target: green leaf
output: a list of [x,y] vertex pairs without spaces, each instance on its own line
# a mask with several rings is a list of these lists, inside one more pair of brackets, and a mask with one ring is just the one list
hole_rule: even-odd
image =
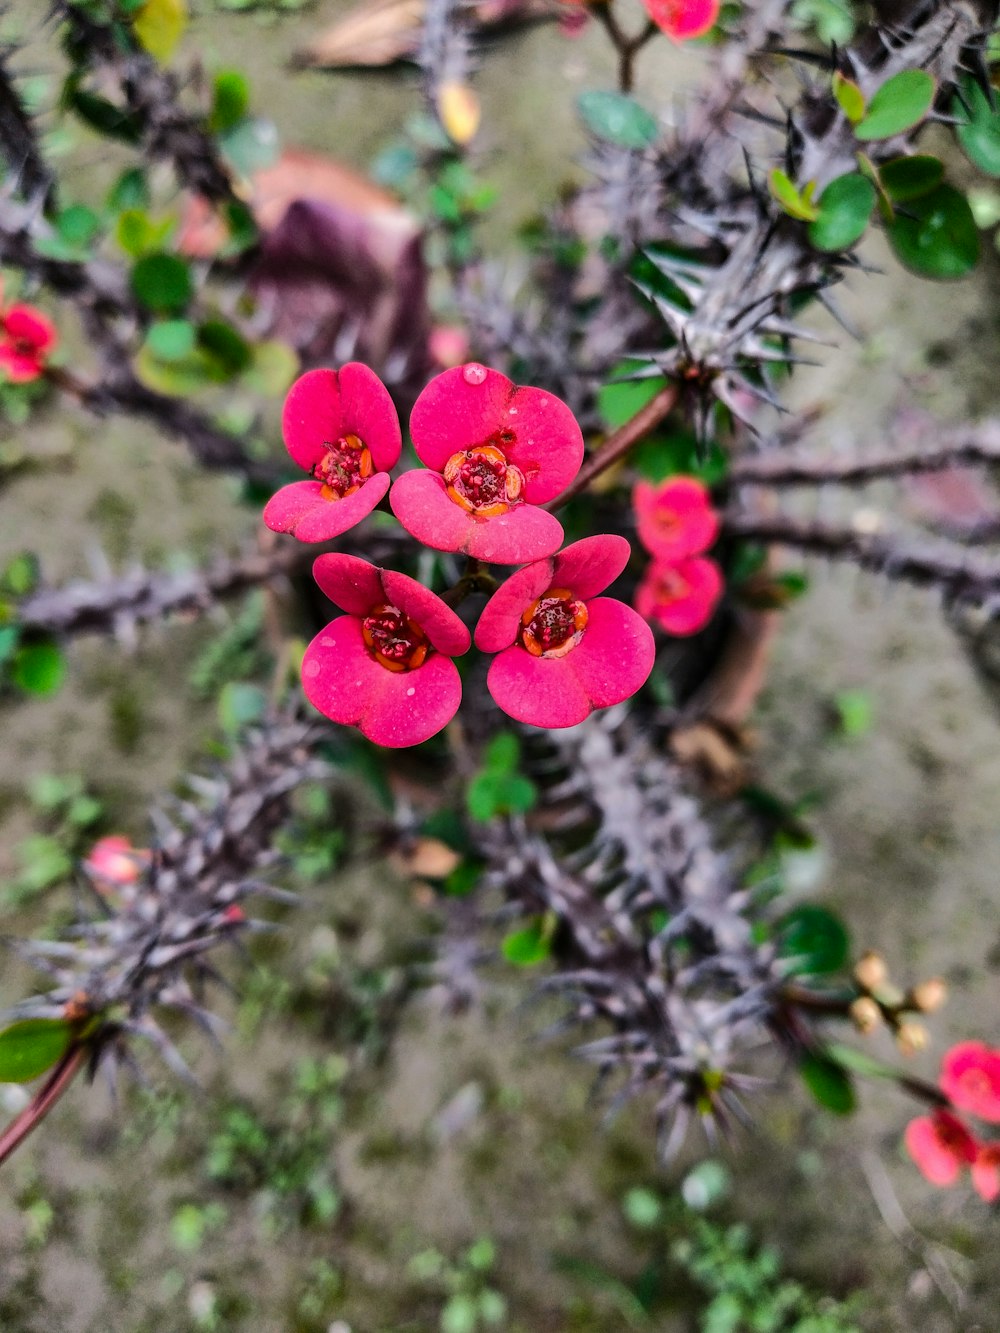
[[836,178],[827,185],[818,201],[819,215],[808,227],[809,241],[817,249],[827,252],[844,251],[858,242],[866,229],[876,198],[876,191],[872,184],[857,172],[851,172]]
[[886,229],[896,255],[904,265],[922,276],[946,280],[964,277],[975,267],[979,253],[979,235],[969,203],[962,193],[950,185],[942,184],[931,192],[909,202],[905,213],[899,210],[894,220]]
[[0,1033],[0,1083],[21,1083],[31,1081],[55,1065],[66,1052],[72,1040],[73,1030],[71,1023],[61,1019],[32,1018],[17,1022]]
[[110,212],[119,213],[125,210],[146,210],[150,206],[151,196],[145,173],[140,167],[124,170],[107,196],[106,207]]
[[645,1188],[637,1187],[627,1190],[623,1200],[623,1212],[629,1224],[638,1229],[647,1230],[653,1228],[661,1221],[663,1214],[663,1205],[659,1196],[651,1190]]
[[230,682],[225,685],[220,693],[218,707],[220,726],[230,735],[236,736],[247,727],[260,721],[266,712],[267,704],[267,696],[265,691],[259,687],[245,682]]
[[849,737],[858,737],[870,730],[873,718],[873,707],[871,698],[867,691],[859,689],[840,691],[834,701],[837,712],[840,729],[843,735]]
[[550,955],[550,933],[545,927],[544,918],[539,918],[527,926],[506,934],[501,944],[501,951],[506,961],[519,966],[531,966],[545,961]]
[[217,369],[219,380],[226,380],[248,368],[253,360],[252,348],[237,330],[223,320],[207,320],[198,328],[197,341],[199,348]]
[[58,645],[50,640],[22,645],[15,653],[11,668],[11,678],[18,687],[30,694],[45,696],[55,693],[62,684],[66,671],[65,659]]
[[133,31],[141,46],[163,64],[169,61],[187,26],[188,20],[187,0],[144,0],[133,23]]
[[709,486],[714,486],[724,479],[728,468],[728,456],[716,440],[703,444],[694,433],[681,429],[673,429],[669,435],[651,434],[635,445],[630,455],[630,462],[638,473],[656,484],[674,475],[694,475]]
[[285,393],[298,372],[299,360],[295,351],[286,344],[275,340],[268,340],[254,345],[251,350],[251,360],[243,374],[241,382],[249,389],[268,397],[278,397]]
[[778,924],[777,936],[779,952],[783,957],[794,960],[796,973],[806,975],[826,974],[840,969],[847,960],[850,946],[848,933],[840,919],[824,908],[811,904],[802,904],[786,915]]
[[213,88],[213,102],[209,123],[211,130],[216,133],[223,133],[234,128],[247,114],[249,107],[250,92],[249,83],[245,75],[239,70],[227,70],[218,72],[215,78]]
[[94,241],[100,231],[101,223],[97,213],[85,205],[76,204],[61,210],[56,219],[56,229],[61,239],[68,245],[79,250],[84,250]]
[[919,124],[925,118],[932,107],[936,90],[936,80],[924,70],[908,69],[900,72],[889,79],[874,93],[863,119],[855,126],[855,136],[862,141],[879,140],[893,137]]
[[248,176],[257,171],[272,165],[277,161],[280,146],[277,128],[271,120],[247,117],[220,136],[220,146],[225,156],[240,175]]
[[66,85],[65,101],[82,120],[100,133],[136,146],[141,140],[143,128],[139,117],[121,109],[105,99],[79,89],[72,78]]
[[22,597],[32,592],[39,582],[40,568],[38,558],[33,552],[22,552],[11,559],[0,574],[0,586],[7,593],[14,597]]
[[130,256],[137,259],[156,251],[161,251],[175,229],[175,223],[173,217],[156,222],[140,209],[127,209],[120,214],[116,227],[116,239],[123,250]]
[[20,627],[16,625],[8,625],[0,628],[0,668],[4,667],[14,654],[20,639]]
[[627,360],[619,363],[612,370],[611,379],[597,391],[597,408],[606,428],[613,431],[622,426],[653,399],[668,383],[664,377],[654,376],[638,380],[627,380],[623,378],[641,368],[642,362]]
[[258,236],[258,228],[251,209],[240,201],[234,200],[226,203],[223,207],[223,214],[229,234],[223,253],[227,255],[239,254],[256,243]]
[[531,780],[518,773],[499,773],[484,769],[470,781],[467,791],[467,807],[471,816],[478,821],[485,822],[499,815],[514,813],[525,813],[533,807],[537,799],[537,789]]
[[768,181],[770,192],[786,213],[799,220],[813,221],[819,216],[818,209],[795,185],[784,171],[775,167],[769,174]]
[[520,757],[520,742],[515,732],[504,731],[499,733],[489,741],[484,754],[483,768],[498,776],[516,772]]
[[928,155],[916,155],[897,158],[883,164],[879,170],[879,180],[884,191],[895,203],[906,202],[922,196],[933,190],[942,182],[944,171],[943,163],[935,157]]
[[187,357],[194,351],[196,340],[196,331],[193,324],[186,320],[155,321],[147,331],[146,344],[152,355],[163,361],[170,362],[182,360]]
[[863,118],[865,111],[865,100],[861,89],[857,83],[844,76],[837,70],[833,76],[833,94],[841,109],[850,121],[855,124]]
[[963,82],[963,95],[954,99],[951,113],[962,122],[957,127],[957,135],[964,150],[970,159],[981,171],[992,177],[1000,177],[1000,110],[994,108],[985,93],[974,80],[969,79]]
[[157,314],[176,314],[182,312],[195,293],[190,269],[187,263],[179,257],[165,252],[146,254],[134,265],[131,274],[131,286],[136,297],[145,308]]
[[632,98],[623,94],[609,91],[589,91],[579,95],[577,102],[579,113],[587,128],[598,138],[625,148],[640,149],[647,147],[658,137],[659,129],[656,118]]
[[806,1085],[814,1098],[820,1105],[836,1114],[845,1115],[852,1113],[857,1105],[852,1079],[840,1065],[825,1056],[815,1053],[807,1053],[800,1061],[799,1070]]

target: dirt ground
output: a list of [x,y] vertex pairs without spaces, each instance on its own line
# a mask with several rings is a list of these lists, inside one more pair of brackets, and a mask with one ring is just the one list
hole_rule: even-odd
[[[235,1030],[219,1052],[184,1038],[209,1091],[193,1095],[152,1064],[153,1091],[116,1107],[103,1087],[76,1089],[7,1170],[0,1206],[0,1328],[5,1333],[163,1333],[192,1329],[373,1331],[437,1329],[448,1281],[420,1278],[408,1261],[431,1248],[453,1261],[483,1236],[498,1254],[488,1283],[505,1297],[509,1330],[618,1330],[634,1319],[619,1290],[647,1264],[649,1243],[623,1222],[623,1196],[637,1186],[673,1195],[685,1166],[661,1172],[654,1162],[649,1107],[634,1106],[605,1129],[588,1098],[587,1072],[558,1049],[526,1041],[535,1011],[518,1009],[530,986],[490,973],[482,1006],[448,1016],[425,994],[402,1003],[403,969],[431,921],[386,866],[347,868],[317,889],[241,984],[242,999],[229,1005]],[[767,687],[754,715],[760,769],[774,789],[814,793],[821,852],[799,865],[804,892],[843,911],[858,946],[883,949],[901,980],[943,974],[953,993],[916,1068],[933,1078],[941,1051],[958,1037],[998,1038],[1000,755],[995,692],[929,597],[846,571],[808,564],[812,591],[784,617]],[[991,1333],[998,1327],[996,1218],[968,1190],[934,1191],[903,1156],[900,1135],[913,1108],[888,1088],[866,1086],[855,1118],[837,1122],[817,1111],[787,1078],[757,1103],[759,1129],[738,1143],[728,1162],[735,1182],[726,1215],[750,1223],[758,1240],[778,1247],[788,1271],[837,1296],[861,1288],[863,1328]],[[0,735],[0,879],[14,873],[16,844],[34,827],[25,785],[37,773],[83,773],[122,829],[142,840],[144,808],[203,747],[214,726],[213,707],[192,697],[187,669],[218,627],[198,623],[147,636],[131,657],[95,640],[73,647],[69,682],[53,704],[5,704]],[[51,408],[30,425],[34,445],[67,479],[54,490],[46,467],[12,481],[1,498],[0,559],[31,545],[54,582],[81,571],[98,545],[115,564],[237,548],[255,532],[256,514],[232,503],[233,485],[195,472],[179,448],[133,422],[95,423]],[[996,410],[997,266],[990,256],[969,283],[933,286],[903,275],[876,242],[869,254],[885,274],[852,280],[849,307],[862,332],[796,378],[794,402],[827,405],[822,444],[832,449],[879,443],[899,405],[926,406],[948,421]],[[209,65],[240,65],[252,75],[255,105],[277,119],[284,140],[367,164],[415,106],[413,81],[287,73],[286,59],[305,35],[344,10],[335,0],[264,25],[252,16],[202,12],[186,42]],[[600,83],[609,66],[595,31],[572,44],[551,28],[513,39],[483,64],[484,174],[501,185],[495,235],[553,195],[575,136],[571,94]],[[258,1175],[219,1183],[235,1107],[249,1112],[273,1150]],[[697,74],[697,56],[668,54],[642,63],[639,96],[681,91]],[[835,695],[863,688],[873,703],[870,730],[845,739],[832,722]],[[650,1328],[691,1328],[693,1293],[680,1285]],[[2,921],[3,931],[33,930],[52,910],[44,901]],[[360,1038],[366,1055],[345,1076],[321,1063]],[[21,993],[25,975],[14,967],[1,986],[4,1001]],[[320,1091],[289,1091],[314,1076]],[[544,92],[546,133],[537,133]]]

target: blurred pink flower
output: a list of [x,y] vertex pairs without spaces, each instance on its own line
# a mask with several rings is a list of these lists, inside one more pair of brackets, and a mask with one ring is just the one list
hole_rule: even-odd
[[689,476],[676,476],[655,487],[647,481],[640,481],[634,486],[633,499],[639,539],[652,556],[663,561],[673,561],[703,552],[715,541],[719,527],[719,518],[712,505],[708,489],[700,480]]
[[37,379],[43,372],[46,361],[58,342],[58,334],[54,325],[41,311],[27,304],[14,304],[0,311],[0,368],[11,383],[26,383]]
[[110,835],[101,838],[93,846],[84,864],[91,877],[102,885],[113,888],[124,887],[135,883],[150,860],[149,850],[134,847],[128,838],[120,835]]
[[964,1167],[973,1163],[977,1155],[976,1141],[960,1119],[947,1110],[937,1109],[930,1115],[914,1119],[907,1126],[904,1137],[906,1146],[913,1160],[927,1180],[938,1186],[947,1187],[956,1183]]
[[721,8],[720,0],[643,0],[644,7],[651,18],[672,41],[681,42],[705,35],[716,22]]
[[942,1089],[956,1107],[989,1122],[1000,1123],[1000,1050],[991,1049],[981,1042],[969,1041],[954,1046],[944,1055],[939,1083]]
[[694,634],[708,623],[722,594],[724,584],[720,569],[713,560],[702,557],[694,557],[672,562],[653,560],[636,592],[634,605],[641,616],[655,623],[672,635],[683,636]]

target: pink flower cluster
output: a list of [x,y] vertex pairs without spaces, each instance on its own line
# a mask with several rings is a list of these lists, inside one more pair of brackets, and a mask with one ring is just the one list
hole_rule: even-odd
[[931,1183],[943,1187],[954,1185],[968,1165],[974,1187],[984,1201],[993,1202],[1000,1198],[1000,1140],[981,1141],[955,1111],[962,1111],[989,1123],[1000,1124],[1000,1050],[991,1048],[980,1042],[968,1041],[957,1045],[947,1052],[942,1063],[939,1085],[951,1103],[953,1110],[938,1108],[929,1115],[916,1118],[906,1127],[905,1140],[908,1151],[921,1172]]
[[11,383],[27,383],[41,377],[49,356],[58,343],[58,335],[53,323],[40,311],[29,304],[17,303],[0,310],[0,369]]
[[640,614],[674,636],[693,635],[710,621],[725,585],[718,564],[701,554],[715,542],[720,523],[706,487],[694,477],[678,475],[657,486],[642,480],[634,487],[633,500],[639,540],[653,558],[636,593],[635,606]]
[[[313,543],[337,537],[371,513],[386,496],[394,516],[418,541],[435,550],[462,553],[477,561],[525,565],[499,587],[483,610],[474,635],[477,648],[494,655],[486,686],[501,709],[524,723],[564,728],[637,692],[653,668],[654,646],[650,630],[629,606],[599,595],[620,575],[630,556],[629,542],[617,536],[592,536],[556,552],[564,539],[561,523],[542,506],[559,495],[576,476],[584,454],[583,434],[567,405],[545,390],[516,385],[497,371],[472,363],[444,371],[428,384],[415,403],[409,426],[414,448],[425,467],[404,472],[391,484],[389,474],[401,455],[401,430],[389,393],[369,368],[353,362],[339,370],[310,371],[293,385],[284,408],[283,429],[287,450],[312,479],[284,486],[268,503],[263,514],[268,527]],[[356,726],[375,743],[392,747],[415,745],[440,731],[454,717],[462,697],[461,677],[453,659],[469,651],[473,636],[446,601],[412,578],[346,554],[326,554],[315,560],[314,574],[322,591],[342,612],[308,646],[302,664],[303,689],[316,708],[334,721]]]

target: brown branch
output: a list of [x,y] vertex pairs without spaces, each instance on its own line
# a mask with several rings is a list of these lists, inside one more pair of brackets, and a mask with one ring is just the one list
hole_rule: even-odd
[[739,458],[729,467],[729,480],[736,484],[785,486],[831,484],[854,485],[885,477],[940,470],[959,465],[1000,463],[1000,420],[990,419],[977,424],[967,424],[939,433],[931,445],[919,441],[911,445],[843,457],[818,457],[812,453],[770,452]]
[[0,1166],[6,1161],[54,1106],[68,1088],[80,1070],[88,1050],[86,1043],[78,1042],[72,1045],[60,1059],[41,1088],[26,1108],[15,1117],[0,1135]]
[[678,389],[674,384],[668,384],[627,422],[606,439],[603,445],[585,461],[575,479],[559,496],[544,507],[551,511],[558,509],[575,496],[585,490],[594,479],[624,457],[634,445],[664,420],[676,404],[678,397]]

